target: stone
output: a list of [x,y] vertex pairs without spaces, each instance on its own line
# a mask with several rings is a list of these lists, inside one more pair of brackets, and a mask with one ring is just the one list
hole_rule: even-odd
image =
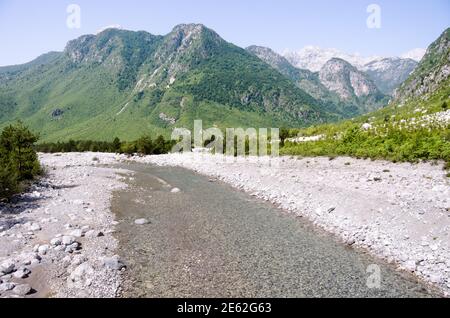
[[135,220],[135,224],[138,225],[145,225],[150,223],[147,219],[143,218],[141,219],[139,219]]
[[82,288],[90,286],[92,283],[92,277],[94,273],[94,269],[89,263],[85,262],[85,263],[81,264],[74,269],[74,270],[70,275],[68,279],[68,287],[71,288]]
[[62,244],[68,246],[66,245],[70,245],[74,243],[75,242],[75,238],[72,236],[63,236],[62,239]]
[[80,238],[84,236],[83,230],[81,229],[75,229],[77,230],[73,230],[70,234],[72,236],[78,238]]
[[105,257],[103,260],[103,265],[108,268],[114,270],[120,270],[126,267],[124,263],[121,261],[119,256],[117,255],[115,255],[111,257]]
[[54,237],[56,238],[53,238],[50,242],[51,245],[57,247],[55,246],[60,246],[62,243],[62,239],[60,238]]
[[26,266],[31,265],[39,264],[41,260],[41,258],[37,253],[33,252],[31,253],[25,253],[23,254],[19,257],[21,264]]
[[2,272],[4,274],[9,274],[13,272],[14,272],[15,268],[15,262],[12,260],[7,260],[2,263],[1,262],[0,268],[0,272]]
[[173,188],[171,191],[171,193],[178,193],[182,191],[178,188]]
[[103,237],[104,235],[104,233],[100,231],[93,230],[89,230],[91,231],[86,232],[85,237],[88,238],[92,238]]
[[41,230],[41,226],[37,223],[33,223],[32,225],[31,223],[30,230],[36,232],[34,231],[39,231]]
[[68,253],[72,253],[78,250],[79,248],[79,243],[75,242],[73,244],[66,246],[65,252]]
[[18,279],[22,279],[28,277],[31,273],[31,272],[28,268],[24,267],[23,268],[19,268],[15,273],[14,271],[13,277]]
[[411,272],[415,272],[417,268],[416,262],[413,260],[408,260],[410,261],[406,261],[403,265],[404,269],[405,269]]
[[49,245],[41,245],[40,247],[39,245],[38,252],[38,253],[42,255],[47,255],[45,254],[49,251],[50,247]]
[[13,290],[13,293],[19,296],[24,296],[28,295],[31,291],[32,289],[30,285],[26,284],[19,284],[21,285],[16,285]]
[[1,284],[0,285],[0,293],[2,292],[6,292],[14,289],[15,285],[14,283],[6,282]]
[[84,255],[80,254],[79,255],[75,255],[72,260],[71,265],[74,266],[78,266],[82,264],[88,260]]

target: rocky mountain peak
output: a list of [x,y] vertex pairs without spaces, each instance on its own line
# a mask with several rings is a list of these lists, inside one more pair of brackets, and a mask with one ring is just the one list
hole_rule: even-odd
[[355,98],[367,97],[371,95],[381,95],[375,84],[369,79],[367,75],[357,69],[349,63],[342,59],[338,58],[331,58],[322,68],[319,73],[320,80],[329,90],[335,92],[344,100],[350,101]]

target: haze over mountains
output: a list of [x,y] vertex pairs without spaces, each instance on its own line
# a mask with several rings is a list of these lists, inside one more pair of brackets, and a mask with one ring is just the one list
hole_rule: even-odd
[[[245,50],[225,41],[214,31],[200,24],[183,24],[177,26],[166,36],[154,35],[143,31],[137,32],[115,29],[107,29],[95,35],[86,35],[69,42],[64,51],[48,53],[27,64],[0,68],[0,127],[19,118],[40,132],[43,140],[92,139],[109,140],[117,136],[124,139],[137,138],[144,133],[168,135],[176,127],[191,128],[195,119],[203,119],[205,126],[230,127],[302,127],[357,116],[386,106],[394,92],[416,67],[418,63],[410,59],[387,58],[362,64],[350,58],[356,65],[347,60],[333,56],[316,71],[295,67],[292,57],[286,58],[267,48],[254,46]],[[304,59],[302,63],[317,65],[317,59]]]

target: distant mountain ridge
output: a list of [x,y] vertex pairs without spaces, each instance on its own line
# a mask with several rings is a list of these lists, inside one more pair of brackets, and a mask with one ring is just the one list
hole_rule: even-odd
[[330,109],[340,113],[347,117],[353,116],[377,109],[386,105],[389,100],[378,89],[369,77],[365,74],[359,71],[349,63],[341,59],[332,59],[325,64],[319,72],[314,73],[308,70],[304,70],[294,67],[287,59],[268,48],[255,46],[251,46],[246,50],[254,54],[292,80],[301,88],[316,98],[324,101]]
[[214,31],[198,24],[183,24],[175,27],[169,34],[161,36],[142,31],[138,32],[115,29],[108,29],[96,35],[85,35],[69,42],[63,52],[43,56],[28,64],[19,66],[0,68],[0,127],[16,119],[22,120],[40,133],[43,140],[91,139],[108,140],[117,136],[123,139],[133,139],[145,134],[168,134],[176,127],[192,127],[194,119],[204,119],[204,126],[231,127],[289,127],[304,126],[338,119],[342,116],[329,110],[323,102],[316,99],[298,87],[290,80],[247,51],[225,41]]

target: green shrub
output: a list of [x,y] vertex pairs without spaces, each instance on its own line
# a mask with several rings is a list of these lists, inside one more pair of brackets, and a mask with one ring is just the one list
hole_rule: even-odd
[[37,155],[34,149],[34,143],[38,140],[38,136],[34,134],[19,121],[17,124],[6,127],[2,132],[0,136],[0,199],[8,199],[14,194],[20,190],[21,181],[31,180],[42,172]]

